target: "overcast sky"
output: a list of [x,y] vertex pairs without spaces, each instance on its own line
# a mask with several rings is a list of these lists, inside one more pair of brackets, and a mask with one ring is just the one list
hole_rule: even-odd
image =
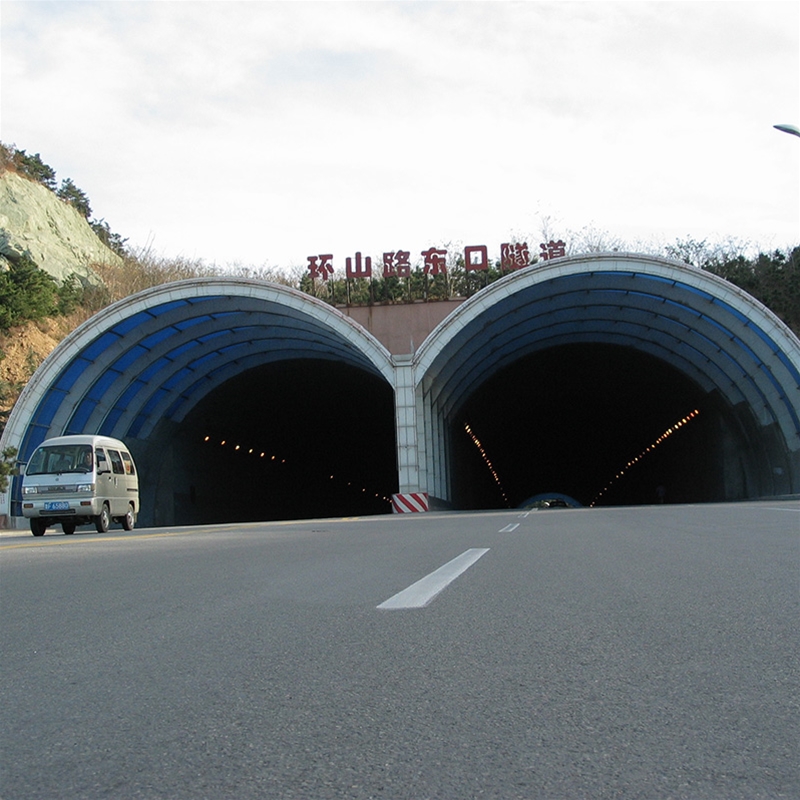
[[434,244],[487,245],[492,258],[511,237],[527,240],[538,251],[543,219],[549,219],[549,233],[566,238],[587,227],[630,242],[670,242],[689,235],[716,241],[732,237],[768,248],[800,244],[800,138],[773,130],[774,123],[800,124],[800,2],[354,2],[4,2],[0,3],[2,62],[0,139],[40,157],[88,194],[94,214],[136,246],[149,245],[160,255],[251,266],[304,266],[311,254],[332,253],[338,271],[356,251],[374,255],[401,248],[416,254]]

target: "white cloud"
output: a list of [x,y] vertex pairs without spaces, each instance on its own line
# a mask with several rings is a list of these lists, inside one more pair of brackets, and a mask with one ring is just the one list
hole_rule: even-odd
[[87,192],[97,215],[137,244],[152,239],[157,250],[223,262],[302,264],[310,253],[334,252],[342,263],[346,255],[453,240],[497,246],[513,230],[537,233],[537,211],[557,217],[565,229],[594,224],[622,237],[738,236],[777,246],[798,242],[798,143],[770,128],[775,123],[800,121],[797,4],[763,2],[645,3],[567,2],[420,3],[130,2],[2,3],[2,139],[36,153]]

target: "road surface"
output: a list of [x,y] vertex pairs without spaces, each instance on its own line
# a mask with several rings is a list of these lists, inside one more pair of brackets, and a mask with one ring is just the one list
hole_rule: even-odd
[[3,800],[167,798],[171,800],[366,798],[408,799],[531,798],[800,798],[798,622],[800,559],[800,503],[780,503],[411,515],[221,526],[33,536],[7,530],[0,539],[0,666],[4,693],[0,715],[0,796]]

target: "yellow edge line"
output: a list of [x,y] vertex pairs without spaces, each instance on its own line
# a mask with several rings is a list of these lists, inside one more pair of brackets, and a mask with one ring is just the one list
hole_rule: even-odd
[[60,546],[75,543],[109,542],[124,541],[136,541],[181,536],[203,533],[214,533],[229,530],[240,531],[244,528],[256,526],[289,526],[294,525],[327,523],[339,521],[355,521],[362,518],[354,517],[322,520],[293,520],[247,523],[241,523],[233,525],[206,527],[207,526],[188,527],[184,530],[153,533],[131,533],[119,535],[99,535],[86,532],[78,537],[61,535],[57,538],[53,536],[46,539],[37,537],[32,541],[9,544],[0,544],[0,550],[5,550],[49,546]]
[[191,534],[191,530],[185,532],[173,532],[153,534],[144,534],[129,536],[88,536],[85,538],[81,536],[76,538],[72,537],[61,537],[57,538],[53,537],[49,540],[44,541],[40,540],[22,543],[6,544],[0,544],[0,550],[48,546],[57,546],[66,545],[72,543],[81,543],[147,540],[145,539],[162,538]]
[[[73,535],[43,538],[34,537],[34,541],[10,544],[0,544],[0,551],[14,549],[66,545],[72,543],[128,541],[144,540],[232,530],[240,531],[250,527],[308,525],[328,524],[339,522],[385,522],[427,515],[409,514],[386,514],[363,517],[349,517],[268,521],[242,523],[214,526],[188,526],[182,530],[148,534],[135,532],[121,535],[110,536],[85,532],[77,537]],[[474,512],[473,516],[496,516],[496,512]],[[436,512],[428,512],[428,516],[433,516]],[[25,533],[20,528],[20,534]]]

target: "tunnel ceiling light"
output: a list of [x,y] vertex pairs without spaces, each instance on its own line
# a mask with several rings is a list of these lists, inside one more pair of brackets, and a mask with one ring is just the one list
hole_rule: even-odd
[[465,422],[464,429],[480,453],[502,495],[504,501],[508,506],[508,499],[504,489],[497,473],[482,444],[472,430],[469,424]]
[[654,442],[626,464],[624,468],[618,472],[594,498],[588,507],[594,507],[601,498],[611,487],[615,482],[623,477],[629,469],[641,461],[646,455],[650,453],[659,445],[681,428],[697,417],[701,413],[697,408],[689,414],[683,417],[663,432]]
[[[354,486],[353,480],[347,481],[343,481],[335,476],[335,474],[327,474],[327,479],[334,482],[352,489],[360,494],[368,494],[384,501],[388,504],[392,503],[390,495],[384,492],[376,491],[365,486]],[[244,446],[238,444],[234,446],[234,452],[239,452],[248,455],[254,455],[259,458],[265,458],[266,451],[257,451],[257,448]],[[287,463],[287,458],[278,459],[277,455],[274,454],[269,457],[272,462],[277,462],[283,465]],[[205,435],[202,440],[207,443],[211,441],[211,435]],[[229,442],[226,438],[220,441],[219,446],[225,446]]]

